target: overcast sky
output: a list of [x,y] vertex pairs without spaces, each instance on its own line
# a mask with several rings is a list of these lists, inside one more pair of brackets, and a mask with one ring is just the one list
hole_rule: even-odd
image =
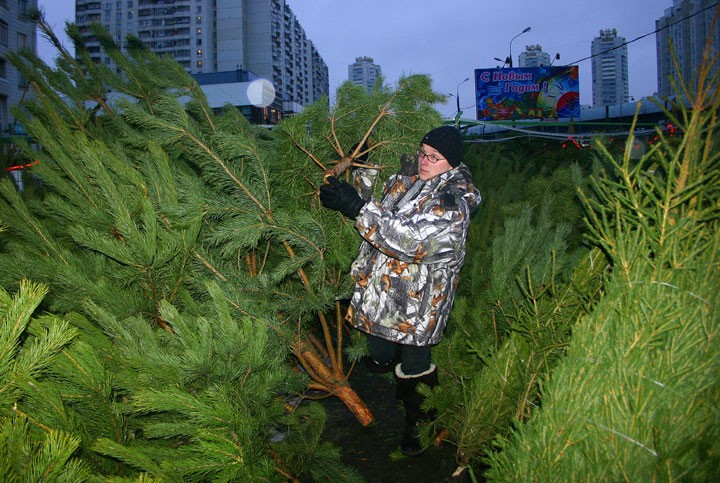
[[[630,95],[637,99],[657,92],[655,21],[672,5],[672,0],[446,0],[286,0],[329,68],[331,94],[347,77],[348,66],[359,56],[370,56],[381,68],[387,84],[395,85],[400,75],[427,74],[432,77],[434,90],[444,94],[458,92],[464,117],[474,118],[474,69],[500,66],[493,58],[505,59],[510,53],[510,40],[529,26],[531,30],[512,41],[514,65],[518,65],[518,57],[527,45],[539,44],[552,58],[558,52],[561,58],[554,65],[578,64],[580,79],[580,104],[592,105],[591,60],[581,60],[591,56],[591,41],[603,29],[617,29],[618,35],[631,42],[628,46]],[[58,35],[62,32],[66,20],[74,21],[74,0],[39,0],[39,5]],[[438,107],[443,115],[454,116],[457,102],[451,96],[447,105]],[[53,56],[40,38],[39,53],[48,62]]]

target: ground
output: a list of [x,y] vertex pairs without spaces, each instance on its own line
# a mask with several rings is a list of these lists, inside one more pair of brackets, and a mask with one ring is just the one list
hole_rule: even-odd
[[[398,452],[404,423],[402,410],[395,398],[395,386],[392,375],[381,375],[370,372],[363,364],[358,364],[350,377],[350,385],[369,407],[375,417],[375,422],[364,428],[338,398],[332,397],[321,400],[327,414],[327,420],[324,439],[342,448],[342,459],[345,464],[357,470],[369,483],[401,483],[406,482],[421,483],[448,482],[456,483],[472,481],[466,470],[458,476],[452,477],[458,466],[455,459],[455,448],[447,443],[428,448],[423,454],[413,457],[404,457]],[[481,475],[475,475],[476,481],[481,481]]]

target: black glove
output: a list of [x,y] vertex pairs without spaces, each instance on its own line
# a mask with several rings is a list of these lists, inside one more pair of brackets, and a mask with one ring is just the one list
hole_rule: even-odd
[[356,190],[348,183],[344,181],[338,181],[334,176],[329,176],[327,180],[329,184],[325,184],[320,187],[320,200],[324,207],[339,211],[349,218],[354,219],[358,214],[361,208],[364,206],[365,202],[358,194]]
[[[353,160],[357,162],[362,164],[366,164],[368,159],[368,152],[365,152]],[[358,147],[359,143],[355,143],[351,148],[349,152],[349,153],[353,153],[357,147]],[[365,151],[369,148],[368,147],[367,143],[364,143],[361,148],[361,152]]]
[[399,174],[406,176],[414,176],[418,175],[418,162],[417,157],[411,156],[407,154],[402,154],[400,160],[400,167]]

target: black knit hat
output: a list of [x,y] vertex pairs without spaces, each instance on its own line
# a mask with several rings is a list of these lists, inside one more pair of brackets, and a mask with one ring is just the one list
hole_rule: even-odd
[[459,130],[451,126],[446,125],[433,129],[426,134],[420,144],[425,144],[432,147],[438,151],[442,156],[446,158],[451,166],[456,167],[463,161],[463,156],[464,148],[462,136]]

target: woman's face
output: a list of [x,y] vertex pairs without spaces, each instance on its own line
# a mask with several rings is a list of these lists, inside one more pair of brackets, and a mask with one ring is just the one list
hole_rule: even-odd
[[450,170],[452,167],[448,161],[434,148],[425,144],[421,144],[421,148],[418,151],[418,170],[419,178],[424,181],[434,178],[434,177]]

